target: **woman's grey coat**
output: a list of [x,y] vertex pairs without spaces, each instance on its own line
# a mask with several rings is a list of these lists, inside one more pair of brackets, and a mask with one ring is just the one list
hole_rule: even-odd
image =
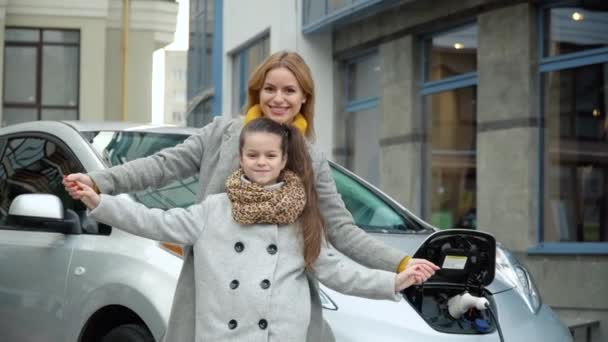
[[[195,341],[302,342],[306,340],[310,316],[310,292],[305,270],[302,233],[297,224],[284,225],[268,224],[241,225],[234,221],[231,210],[231,203],[226,193],[210,195],[200,204],[193,205],[187,209],[177,208],[166,211],[158,209],[149,209],[126,198],[118,198],[103,194],[99,206],[90,213],[93,218],[137,235],[157,240],[193,246],[194,257],[195,323]],[[379,299],[399,300],[400,295],[395,294],[395,272],[367,269],[353,262],[324,243],[311,275],[332,289],[347,294]]]
[[[224,180],[238,168],[238,142],[243,123],[243,118],[230,119],[225,117],[217,117],[213,122],[200,129],[199,133],[188,138],[184,143],[161,151],[149,157],[135,160],[109,169],[88,173],[102,192],[110,194],[134,192],[150,188],[159,188],[175,180],[198,175],[200,190],[196,197],[199,203],[208,196],[225,191]],[[342,253],[356,261],[371,268],[395,271],[399,263],[404,256],[402,252],[387,246],[367,234],[353,223],[353,218],[347,210],[336,188],[326,157],[319,149],[312,145],[310,152],[313,163],[321,212],[327,223],[329,242]],[[195,299],[193,259],[190,251],[186,251],[183,265],[176,289],[169,323],[165,338],[165,342],[194,342]],[[322,310],[316,281],[311,281],[311,319],[309,327],[308,341],[313,342],[334,341],[333,335],[322,319]]]

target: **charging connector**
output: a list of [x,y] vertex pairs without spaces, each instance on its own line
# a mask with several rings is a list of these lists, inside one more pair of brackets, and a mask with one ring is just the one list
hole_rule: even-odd
[[477,297],[472,295],[467,292],[462,293],[453,297],[448,300],[448,310],[450,315],[455,319],[460,319],[461,316],[471,308],[475,308],[479,310],[485,310],[489,303],[487,299],[482,297]]

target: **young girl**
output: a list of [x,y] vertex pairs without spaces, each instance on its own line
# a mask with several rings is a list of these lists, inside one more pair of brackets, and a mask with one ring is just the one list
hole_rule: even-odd
[[196,341],[305,341],[310,317],[310,288],[304,271],[309,271],[325,285],[340,292],[369,298],[399,300],[399,291],[415,283],[422,283],[429,275],[424,269],[412,267],[399,274],[365,268],[344,257],[325,242],[325,226],[318,207],[311,162],[304,139],[296,129],[265,118],[250,121],[242,130],[239,143],[240,169],[226,179],[226,193],[211,195],[201,203],[185,209],[179,208],[168,210],[151,209],[127,199],[98,194],[85,184],[79,182],[81,199],[91,210],[90,215],[97,220],[147,238],[193,246],[195,267],[196,315],[195,329]]

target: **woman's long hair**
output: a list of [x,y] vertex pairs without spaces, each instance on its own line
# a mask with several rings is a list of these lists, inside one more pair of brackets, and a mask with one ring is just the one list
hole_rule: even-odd
[[314,125],[314,106],[315,102],[314,89],[314,83],[310,69],[304,60],[298,53],[289,51],[280,51],[271,55],[252,72],[248,84],[248,101],[246,110],[260,103],[260,92],[264,85],[267,73],[271,70],[282,67],[288,69],[295,77],[307,101],[302,104],[300,111],[308,123],[305,135],[309,140],[313,141],[315,136]]
[[278,123],[268,118],[261,118],[250,121],[241,131],[239,145],[239,152],[242,156],[242,149],[244,145],[247,134],[261,132],[275,134],[281,138],[281,149],[283,157],[287,157],[286,169],[290,170],[297,174],[301,179],[305,189],[306,199],[306,203],[299,220],[303,235],[304,249],[304,257],[306,268],[310,270],[318,257],[320,252],[322,242],[326,235],[327,229],[326,225],[319,208],[318,197],[315,187],[313,168],[306,141],[298,129],[292,126]]

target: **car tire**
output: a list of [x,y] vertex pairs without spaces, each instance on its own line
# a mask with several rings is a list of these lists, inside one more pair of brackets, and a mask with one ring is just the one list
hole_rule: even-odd
[[107,333],[101,340],[101,342],[155,342],[154,338],[146,327],[140,325],[134,324],[125,324],[114,328]]

